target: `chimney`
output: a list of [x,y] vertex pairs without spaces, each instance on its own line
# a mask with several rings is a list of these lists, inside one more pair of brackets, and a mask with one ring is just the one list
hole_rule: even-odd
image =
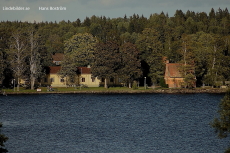
[[163,59],[163,63],[168,64],[169,63],[169,59],[168,61],[166,56],[164,56]]

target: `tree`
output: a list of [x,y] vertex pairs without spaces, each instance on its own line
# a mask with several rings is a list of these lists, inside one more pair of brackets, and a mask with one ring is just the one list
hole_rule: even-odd
[[191,37],[184,34],[181,39],[181,47],[180,51],[182,55],[182,63],[180,71],[181,71],[182,75],[184,78],[184,86],[190,88],[192,88],[196,86],[195,83],[196,82],[195,75],[195,66],[193,50],[191,43]]
[[35,34],[35,30],[33,29],[32,28],[30,32],[29,30],[29,46],[30,50],[29,55],[29,60],[30,66],[29,64],[30,70],[30,81],[31,89],[34,89],[35,80],[39,77],[41,70],[40,60],[39,47],[38,49],[39,45],[38,35]]
[[1,27],[0,25],[0,83],[3,84],[3,80],[5,79],[5,71],[7,66],[6,53],[7,52],[5,52],[8,47],[7,43],[9,38],[9,29],[5,28],[7,27]]
[[4,55],[4,53],[1,49],[0,47],[0,82],[1,84],[4,78],[4,72],[6,65]]
[[223,78],[222,73],[223,69],[221,69],[222,66],[225,61],[223,61],[223,53],[222,53],[224,49],[224,41],[223,41],[221,36],[219,35],[212,34],[211,36],[210,34],[210,39],[208,49],[207,51],[208,55],[208,71],[206,76],[205,77],[206,82],[212,85],[213,86],[215,85],[216,81],[223,81]]
[[[64,54],[67,55],[71,55],[74,59],[75,62],[74,62],[76,66],[86,66],[92,64],[93,59],[93,55],[95,48],[96,42],[97,44],[97,39],[90,34],[88,33],[80,34],[82,33],[80,33],[73,36],[68,40],[65,43],[65,47]],[[69,60],[67,59],[65,58],[65,60]]]
[[[150,73],[148,75],[151,79],[152,82],[156,84],[159,82],[161,77],[163,76],[164,68],[162,57],[163,57],[163,45],[161,41],[160,42],[161,35],[155,29],[147,28],[146,28],[138,38],[136,43],[141,53],[141,59],[147,63],[150,68],[149,69]],[[145,68],[141,67],[144,69],[147,69]]]
[[[215,118],[213,122],[211,124],[214,129],[215,129],[216,133],[218,133],[218,137],[221,138],[226,138],[230,132],[230,88],[226,93],[219,106],[219,110],[218,112],[220,116],[218,117],[220,118]],[[227,148],[229,149],[225,152],[230,152],[230,148]]]
[[93,61],[93,55],[95,50],[95,46],[97,42],[97,39],[90,34],[88,33],[83,33],[85,34],[80,33],[73,36],[68,40],[65,42],[64,59],[62,63],[62,68],[59,74],[63,77],[66,77],[74,79],[75,77],[72,76],[76,75],[76,68],[79,66],[83,66],[92,65]]
[[117,77],[117,71],[118,71],[120,66],[121,60],[119,49],[119,47],[117,43],[110,41],[109,42],[103,43],[98,43],[95,48],[96,48],[95,52],[94,53],[94,62],[92,66],[92,75],[101,79],[105,79],[105,82],[104,87],[107,88],[107,79],[114,78],[116,75]]
[[[7,149],[2,148],[6,145],[3,144],[8,140],[8,137],[4,136],[6,135],[1,134],[1,129],[0,130],[0,153],[4,153],[8,152]],[[3,128],[2,127],[2,123],[0,123],[0,128]]]
[[91,21],[89,17],[86,17],[82,24],[83,24],[83,26],[89,27],[91,25]]
[[26,38],[26,33],[19,29],[13,33],[11,38],[9,42],[9,48],[8,52],[9,58],[8,60],[10,61],[11,68],[17,80],[17,91],[19,91],[19,87],[20,81],[24,75],[24,73],[27,68],[26,63],[25,61],[28,55],[27,51],[28,47],[28,46],[25,36]]
[[139,51],[135,45],[131,43],[125,43],[120,47],[121,59],[121,68],[119,70],[119,77],[122,77],[125,81],[129,83],[129,88],[131,88],[131,83],[136,79],[140,77],[142,72],[141,71],[141,64],[139,56]]
[[74,56],[72,56],[68,54],[67,53],[64,57],[64,61],[63,59],[62,64],[61,71],[59,71],[59,75],[63,78],[66,78],[66,83],[68,84],[73,83],[77,84],[78,82],[76,75],[77,71],[77,66],[75,62],[76,62]]
[[[50,35],[49,36],[49,37],[46,42],[47,49],[49,52],[50,53],[62,52],[63,50],[63,42],[61,40],[60,36],[56,34],[52,34]],[[65,35],[67,33],[66,31]]]

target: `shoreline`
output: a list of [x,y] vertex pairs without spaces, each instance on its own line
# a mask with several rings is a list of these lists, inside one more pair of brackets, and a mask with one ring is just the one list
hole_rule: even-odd
[[156,93],[165,94],[193,94],[202,93],[219,94],[226,93],[227,89],[218,89],[212,88],[214,89],[161,89],[153,90],[155,89],[141,90],[97,90],[99,91],[95,90],[70,91],[55,91],[45,92],[41,91],[29,92],[5,92],[6,95],[23,95],[30,94],[28,95],[39,94],[158,94]]

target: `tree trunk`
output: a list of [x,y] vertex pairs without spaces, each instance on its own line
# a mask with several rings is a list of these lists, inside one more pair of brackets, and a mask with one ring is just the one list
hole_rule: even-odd
[[131,82],[129,82],[129,88],[131,88]]
[[33,59],[31,57],[31,61],[30,64],[31,62],[30,67],[30,73],[31,71],[30,78],[31,90],[35,89],[34,88],[35,80],[36,78],[35,77],[36,71],[35,73],[36,68],[36,64],[35,64]]
[[17,91],[19,91],[19,81],[20,79],[18,77],[17,84]]
[[31,83],[30,81],[31,85],[31,90],[34,90],[35,78],[36,77],[31,76]]
[[104,88],[108,88],[107,83],[107,79],[105,79]]

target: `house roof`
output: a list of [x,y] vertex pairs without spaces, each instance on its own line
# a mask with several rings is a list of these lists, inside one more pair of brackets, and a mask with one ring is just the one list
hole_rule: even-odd
[[62,61],[64,57],[64,54],[62,53],[56,53],[53,55],[52,56],[53,61]]
[[181,65],[182,64],[176,63],[167,63],[166,66],[168,70],[168,76],[170,77],[177,78],[181,78],[182,76],[179,70],[179,69]]
[[50,74],[54,74],[58,73],[61,69],[61,67],[59,66],[50,66],[49,69],[50,71],[49,72]]
[[[91,74],[91,68],[85,67],[77,67],[77,73],[80,74]],[[61,70],[61,66],[50,66],[49,69],[48,74],[56,74]]]
[[85,67],[77,67],[77,70],[79,74],[91,74],[91,68]]

